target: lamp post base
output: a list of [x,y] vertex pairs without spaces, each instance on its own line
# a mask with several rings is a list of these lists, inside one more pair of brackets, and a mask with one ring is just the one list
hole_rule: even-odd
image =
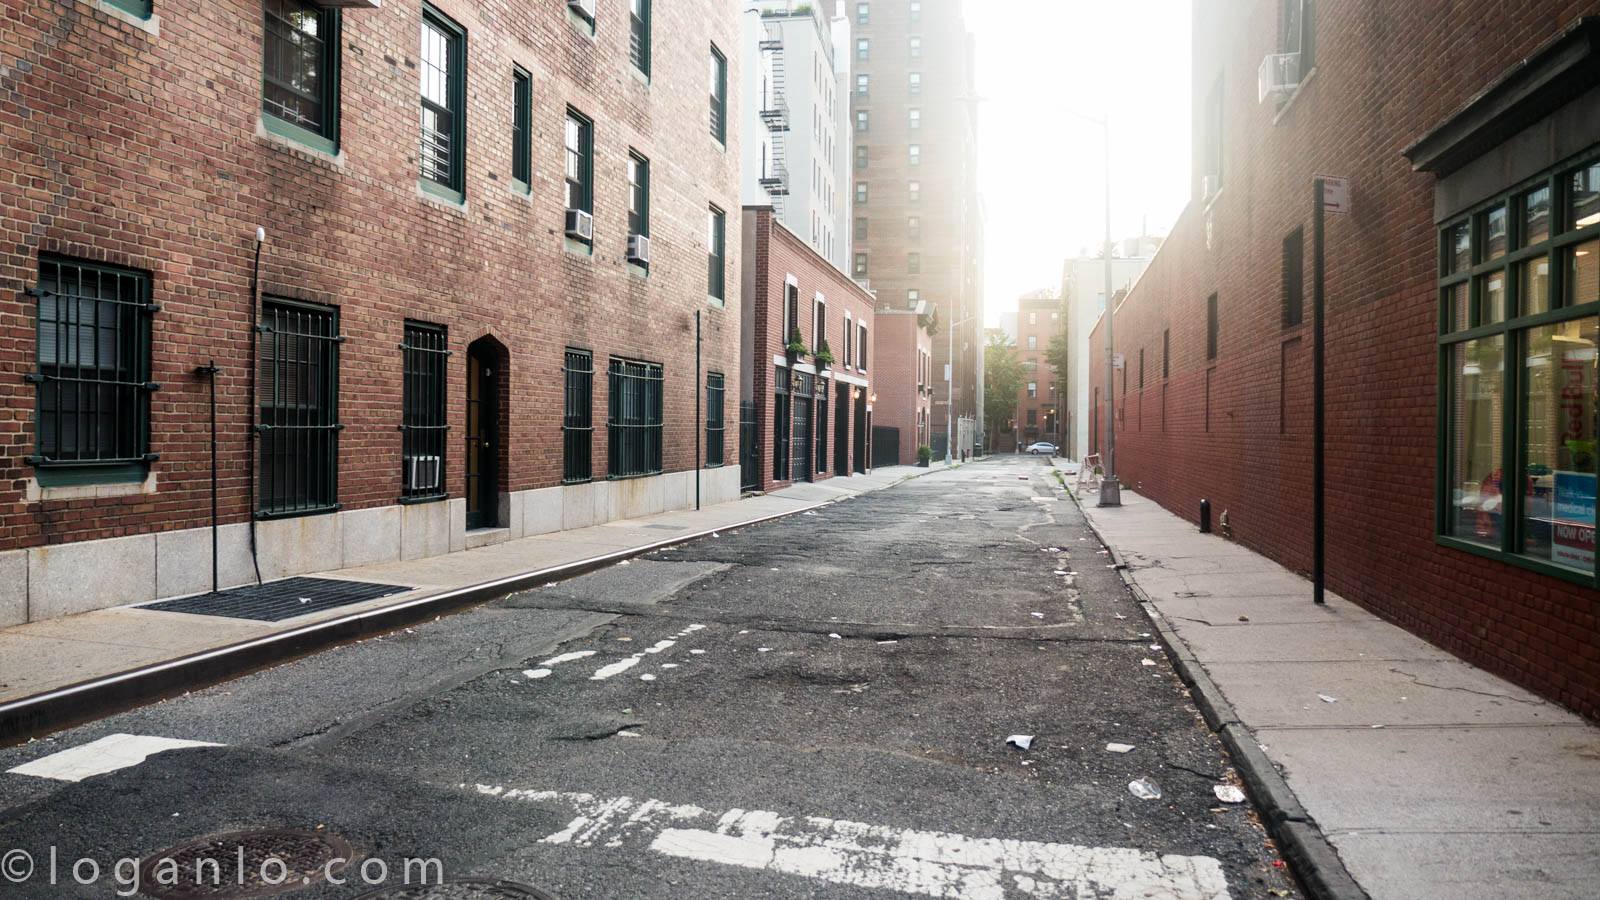
[[1121,507],[1120,490],[1120,485],[1114,476],[1107,476],[1102,479],[1097,507]]

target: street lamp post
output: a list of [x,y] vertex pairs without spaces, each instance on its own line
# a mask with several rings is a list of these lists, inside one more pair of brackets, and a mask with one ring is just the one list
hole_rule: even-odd
[[973,320],[976,314],[972,314],[957,322],[953,322],[948,328],[948,333],[946,379],[947,384],[946,447],[946,455],[945,460],[947,467],[952,463],[953,425],[954,410],[953,399],[953,377],[954,371],[953,340],[955,329]]
[[1106,346],[1105,355],[1105,408],[1106,444],[1103,459],[1104,474],[1099,494],[1098,507],[1120,507],[1120,487],[1115,471],[1115,394],[1113,390],[1114,370],[1113,340],[1114,312],[1112,257],[1113,248],[1111,225],[1111,163],[1109,133],[1109,113],[1098,118],[1069,110],[1069,114],[1097,125],[1102,129],[1104,150],[1105,220],[1105,239],[1103,253]]

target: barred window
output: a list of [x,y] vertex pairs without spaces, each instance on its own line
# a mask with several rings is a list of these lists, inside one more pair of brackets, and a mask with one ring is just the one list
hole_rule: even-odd
[[263,82],[263,109],[268,127],[287,126],[278,129],[330,151],[336,150],[339,95],[339,11],[314,5],[306,0],[266,0],[264,7]]
[[263,302],[261,322],[259,395],[260,469],[259,515],[266,516],[291,515],[337,509],[337,437],[342,427],[338,422],[337,398],[338,386],[338,313],[334,308],[270,297]]
[[706,454],[705,461],[707,467],[718,467],[724,464],[724,441],[725,429],[724,406],[724,376],[720,373],[708,373],[706,385]]
[[37,300],[37,371],[27,379],[37,385],[35,414],[37,454],[26,461],[36,466],[142,464],[156,459],[149,451],[149,393],[157,387],[149,381],[151,332],[150,280],[146,273],[46,257],[41,258]]
[[447,433],[449,429],[446,416],[446,368],[449,355],[446,331],[441,326],[409,321],[404,325],[404,341],[401,346],[403,377],[402,412],[402,502],[442,499],[446,496],[445,465]]
[[828,388],[825,382],[817,391],[815,403],[817,419],[814,468],[817,473],[826,473],[828,469],[828,440],[829,428],[828,411],[829,407]]
[[609,448],[609,474],[613,479],[658,474],[662,471],[663,404],[662,399],[663,369],[661,364],[616,358],[610,360],[608,444]]
[[563,438],[563,483],[581,483],[592,480],[592,456],[593,422],[592,418],[593,358],[590,352],[568,348],[565,355],[565,405],[562,430]]
[[465,103],[465,31],[429,6],[424,5],[421,27],[421,176],[423,186],[454,195],[464,193]]

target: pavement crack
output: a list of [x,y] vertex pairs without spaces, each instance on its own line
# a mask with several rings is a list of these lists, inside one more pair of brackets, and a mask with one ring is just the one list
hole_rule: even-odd
[[1215,773],[1205,772],[1200,771],[1170,762],[1163,762],[1164,767],[1188,773],[1210,781],[1216,781],[1220,780],[1221,776]]
[[1424,681],[1417,675],[1402,670],[1397,667],[1391,667],[1390,671],[1408,678],[1416,685],[1447,691],[1459,692],[1501,700],[1505,700],[1532,706],[1542,706],[1546,705],[1545,701],[1524,699],[1501,693],[1481,691],[1459,686],[1448,686]]

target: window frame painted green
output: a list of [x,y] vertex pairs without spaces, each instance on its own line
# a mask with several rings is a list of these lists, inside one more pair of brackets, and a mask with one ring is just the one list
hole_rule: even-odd
[[862,144],[857,144],[855,148],[854,168],[858,171],[867,169],[869,166],[869,150],[868,145]]
[[[1437,224],[1437,402],[1434,534],[1437,544],[1578,584],[1600,588],[1600,564],[1588,573],[1526,555],[1525,497],[1522,489],[1502,490],[1498,547],[1450,534],[1452,476],[1451,405],[1454,348],[1472,341],[1499,338],[1503,356],[1499,423],[1500,472],[1525,473],[1528,450],[1525,424],[1528,336],[1537,328],[1600,316],[1600,299],[1567,305],[1567,271],[1580,245],[1600,239],[1600,221],[1583,226],[1568,222],[1573,215],[1570,180],[1581,170],[1600,166],[1600,144],[1451,215]],[[1520,316],[1521,285],[1516,273],[1520,265],[1537,263],[1541,258],[1548,261],[1547,310]],[[1542,240],[1525,242],[1517,204],[1530,193],[1548,190],[1547,226]],[[1496,321],[1484,321],[1483,278],[1496,273],[1504,273],[1504,314]],[[1494,256],[1484,254],[1488,213],[1498,209],[1506,211],[1504,249]],[[1464,266],[1452,268],[1451,234],[1461,225],[1467,226],[1469,256]],[[1452,288],[1466,286],[1466,325],[1457,328],[1452,321]]]
[[269,14],[263,4],[262,68],[263,88],[262,126],[269,132],[323,152],[336,155],[339,151],[341,119],[342,15],[340,9],[324,8],[307,1],[305,5],[319,11],[319,35],[323,35],[324,58],[319,60],[323,74],[319,101],[322,107],[323,119],[320,131],[296,124],[266,109],[264,104],[268,64],[266,18]]
[[[34,452],[23,461],[33,467],[41,487],[143,481],[151,464],[160,458],[150,450],[151,420],[150,395],[161,387],[152,380],[153,318],[159,307],[152,302],[153,278],[149,272],[53,254],[41,254],[38,260],[37,285],[27,292],[34,298],[35,325],[34,370],[23,378],[36,387],[32,420]],[[82,383],[81,361],[72,366],[76,370],[70,379],[60,373],[65,363],[46,364],[43,354],[45,271],[46,266],[54,267],[56,285],[60,286],[63,268],[92,273],[98,278],[129,279],[137,297],[129,301],[93,297],[97,317],[102,303],[128,307],[133,314],[131,341],[136,345],[126,378],[90,379],[90,383],[119,387],[132,393],[136,402],[126,425],[132,453],[122,456],[74,458],[47,455],[43,440],[41,419],[48,383],[59,379]],[[62,320],[58,299],[53,320],[58,335],[63,324],[70,324],[70,318]],[[83,324],[80,304],[77,339],[81,349]],[[113,329],[119,344],[124,335],[120,319]],[[101,327],[98,322],[90,327],[96,334],[96,356]],[[58,410],[57,446],[60,450],[60,414]],[[81,304],[82,295],[73,295]],[[81,409],[73,414],[81,419]]]
[[512,188],[522,194],[531,194],[531,157],[532,75],[520,66],[513,66],[512,174]]
[[[650,233],[650,159],[631,147],[628,153],[629,172],[628,191],[629,234],[648,237]],[[638,209],[634,209],[636,198],[638,202]]]
[[[581,193],[581,205],[573,205],[569,199],[563,211],[570,210],[580,210],[592,215],[594,195],[594,155],[593,120],[569,105],[563,118],[563,160],[564,186],[576,185]],[[566,172],[566,155],[575,152],[579,156],[581,172],[579,179],[576,183]],[[566,145],[566,131],[569,121],[578,125],[580,146],[575,151]]]
[[101,0],[107,5],[141,19],[148,20],[153,16],[153,0]]
[[[314,361],[310,353],[290,358],[277,338],[272,338],[273,360],[288,360],[284,364],[297,366],[295,385],[303,385],[308,369],[317,377],[318,406],[269,403],[269,391],[261,389],[256,400],[258,465],[255,518],[262,519],[286,518],[327,513],[343,508],[339,496],[339,436],[344,427],[340,419],[341,346],[344,342],[339,308],[276,295],[262,296],[262,340],[258,343],[255,364],[259,371],[269,359],[267,336],[281,333],[274,330],[275,315],[293,314],[321,320],[326,326],[325,333],[283,331],[302,340],[290,343],[290,353],[298,346],[301,350],[321,349]],[[320,463],[326,493],[317,495],[309,485],[297,498],[304,502],[284,503],[277,501],[289,493],[276,490],[274,467],[268,463],[277,428],[307,432],[305,437],[293,439],[285,453],[305,468],[312,463]],[[314,445],[326,441],[326,455],[318,460]],[[276,411],[284,409],[304,410],[294,416]],[[288,423],[269,421],[276,419],[293,419]],[[294,467],[284,466],[285,478]]]
[[710,135],[725,151],[727,142],[728,96],[728,73],[727,58],[713,42],[710,47],[710,83],[711,92],[709,102]]
[[[446,37],[448,57],[446,61],[450,107],[440,107],[451,113],[450,136],[452,150],[448,185],[419,172],[418,177],[421,188],[429,193],[457,203],[464,202],[466,182],[466,146],[467,130],[466,73],[467,33],[466,29],[428,3],[423,3],[420,24],[429,24]],[[426,109],[426,105],[431,103],[422,94],[419,86],[419,111]],[[419,120],[419,140],[423,137]],[[419,68],[424,65],[419,55]],[[422,155],[419,150],[419,167]]]
[[[629,55],[631,64],[649,80],[651,73],[651,0],[629,0]],[[633,8],[634,3],[639,3],[639,13],[635,16]]]
[[707,293],[710,301],[719,306],[726,304],[726,215],[723,210],[714,205],[708,205],[708,278]]

